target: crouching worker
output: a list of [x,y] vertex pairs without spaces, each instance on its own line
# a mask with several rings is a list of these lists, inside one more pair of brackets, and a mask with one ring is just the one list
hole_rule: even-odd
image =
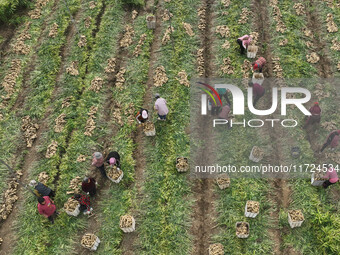
[[324,181],[323,186],[325,189],[329,187],[328,186],[335,184],[339,179],[337,173],[332,166],[333,165],[328,165],[328,170],[326,174],[323,178],[328,180]]
[[118,152],[116,151],[112,151],[114,152],[110,152],[107,156],[106,159],[106,163],[110,165],[110,166],[115,165],[116,165],[119,169],[121,165],[120,162],[120,156]]
[[82,189],[83,191],[91,196],[94,196],[96,193],[96,182],[94,178],[90,178],[86,177],[83,180],[82,185]]
[[231,127],[229,115],[230,111],[230,107],[227,103],[227,105],[223,106],[221,111],[218,116],[220,119],[224,119],[228,121],[228,125],[229,129]]
[[238,38],[237,41],[237,42],[240,46],[240,53],[243,54],[244,54],[246,49],[247,49],[249,45],[252,40],[251,36],[247,35],[245,35],[243,36]]
[[46,218],[53,224],[54,222],[54,217],[59,214],[58,213],[56,210],[56,207],[54,203],[48,196],[43,196],[45,197],[38,197],[38,210],[40,214]]
[[71,198],[77,200],[80,204],[80,211],[84,211],[83,212],[84,215],[88,215],[92,213],[93,209],[90,205],[90,199],[89,197],[85,195],[76,194]]
[[139,110],[136,116],[136,119],[139,124],[144,123],[148,120],[148,111],[145,109],[140,109],[140,112]]
[[263,69],[263,67],[264,67],[266,63],[266,59],[263,57],[258,58],[254,63],[253,61],[253,70],[262,73]]
[[30,187],[34,188],[34,192],[39,198],[40,196],[42,197],[46,196],[51,197],[53,198],[55,195],[54,191],[42,183],[40,182],[34,181],[36,180],[31,180],[29,184]]

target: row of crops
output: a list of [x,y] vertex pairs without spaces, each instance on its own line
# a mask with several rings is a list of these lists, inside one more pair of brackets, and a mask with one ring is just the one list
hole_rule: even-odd
[[[187,131],[189,119],[189,93],[188,80],[204,73],[204,58],[200,49],[199,36],[205,26],[202,11],[196,12],[202,2],[195,0],[155,2],[160,14],[157,21],[161,26],[161,41],[145,24],[147,12],[133,13],[125,8],[121,1],[68,0],[68,7],[61,1],[50,0],[36,5],[34,12],[21,27],[13,41],[13,49],[0,64],[4,72],[0,81],[8,80],[9,87],[1,88],[1,120],[0,124],[2,159],[8,161],[18,170],[24,165],[28,174],[25,179],[37,178],[42,172],[48,176],[47,185],[56,190],[56,204],[60,208],[68,198],[69,184],[76,176],[84,176],[89,170],[89,159],[91,152],[117,150],[122,156],[123,181],[118,185],[101,185],[102,192],[95,209],[98,216],[93,227],[85,217],[74,218],[62,213],[51,227],[36,211],[36,200],[28,192],[24,192],[22,207],[15,225],[18,239],[14,254],[66,254],[78,251],[80,236],[87,231],[95,231],[102,241],[98,254],[121,254],[125,237],[119,227],[120,215],[133,214],[136,219],[138,235],[130,245],[137,254],[190,254],[194,237],[190,230],[195,217],[191,211],[193,205],[192,182],[187,176],[176,173],[174,163],[179,155],[189,157],[189,135]],[[270,254],[279,241],[272,236],[276,229],[281,230],[279,248],[293,248],[303,254],[338,254],[339,249],[337,205],[332,202],[334,194],[329,191],[318,190],[305,179],[290,180],[287,185],[292,195],[290,203],[285,207],[278,203],[279,195],[273,193],[273,181],[265,179],[233,178],[230,189],[223,190],[215,189],[218,233],[209,241],[222,243],[226,254]],[[252,33],[257,40],[262,53],[271,51],[273,74],[280,78],[318,77],[321,69],[314,58],[322,37],[328,45],[323,48],[325,54],[332,57],[331,68],[335,71],[339,62],[336,33],[327,32],[330,12],[337,27],[340,17],[336,7],[323,2],[317,4],[323,12],[319,19],[324,20],[317,39],[311,35],[310,14],[316,10],[307,3],[297,6],[291,1],[271,1],[267,7],[270,39],[263,39],[256,23],[254,2],[215,1],[213,6],[214,56],[211,60],[216,68],[214,75],[226,78],[236,77],[251,78],[250,62],[240,55],[235,41],[240,35]],[[324,110],[323,124],[312,142],[301,125],[289,133],[290,139],[277,138],[275,144],[270,146],[272,135],[246,128],[229,130],[217,138],[224,153],[218,157],[227,164],[238,166],[251,164],[248,159],[251,148],[255,145],[265,148],[268,154],[280,148],[280,160],[266,159],[271,163],[289,162],[292,143],[302,149],[302,156],[293,163],[323,163],[320,158],[314,159],[314,143],[321,144],[338,121],[331,102],[326,97],[336,92],[334,81],[322,84],[310,83],[305,86],[311,91],[320,91],[316,98]],[[134,122],[135,112],[142,106],[152,108],[152,102],[148,96],[157,92],[167,99],[170,111],[168,122],[156,124],[156,136],[137,145],[136,134],[141,131]],[[240,241],[235,235],[235,223],[244,220],[244,205],[247,200],[260,201],[261,209],[258,218],[249,220],[251,231],[249,238]],[[289,209],[303,209],[305,219],[303,226],[295,230],[288,229],[287,214]],[[137,147],[145,150],[146,163],[143,168],[142,189],[136,187],[136,168],[140,159],[136,154]],[[160,72],[163,79],[156,82],[160,87],[148,87],[150,68]],[[291,108],[288,114],[303,123],[298,111]],[[7,183],[0,183],[0,195],[5,193]],[[336,156],[328,152],[326,160],[336,160]],[[75,18],[76,25],[70,19],[68,8]],[[9,174],[1,170],[1,178],[6,179]],[[151,46],[160,41],[152,54]],[[151,63],[151,54],[156,55],[156,61]],[[238,85],[245,91],[247,82]],[[296,86],[287,80],[285,86]],[[245,118],[252,119],[252,114],[246,113]],[[32,142],[32,149],[24,149]],[[27,156],[35,158],[28,163]],[[22,139],[22,128],[26,137]],[[231,156],[225,160],[225,153]],[[168,18],[168,9],[172,18]],[[26,125],[22,127],[24,117]],[[340,188],[334,187],[336,193]]]

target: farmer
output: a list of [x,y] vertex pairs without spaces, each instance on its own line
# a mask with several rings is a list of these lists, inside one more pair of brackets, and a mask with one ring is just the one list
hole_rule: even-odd
[[98,168],[96,169],[99,169],[101,173],[104,178],[108,178],[107,177],[104,165],[104,159],[102,153],[98,152],[96,152],[93,154],[92,165],[96,167]]
[[252,66],[253,64],[253,70],[256,71],[260,71],[258,72],[262,73],[263,68],[266,63],[266,59],[263,57],[258,58],[255,62],[253,62]]
[[229,129],[231,127],[230,122],[229,114],[230,112],[230,107],[227,103],[225,106],[223,106],[221,111],[219,115],[220,120],[221,119],[224,119],[228,121],[228,125]]
[[36,180],[31,180],[29,184],[30,187],[34,188],[34,193],[39,197],[49,196],[50,197],[54,197],[55,195],[54,191],[42,183],[40,182],[34,181]]
[[319,106],[318,102],[315,102],[314,104],[309,110],[312,115],[308,117],[306,123],[304,127],[305,128],[309,125],[314,125],[316,123],[320,123],[321,117],[321,108]]
[[47,218],[53,225],[54,221],[53,216],[55,216],[58,214],[56,210],[56,207],[53,201],[47,196],[42,196],[44,197],[38,197],[38,210],[40,214]]
[[240,50],[241,54],[244,54],[246,49],[247,49],[249,45],[252,40],[251,36],[247,35],[245,35],[243,36],[238,38],[237,41],[237,42],[240,46]]
[[337,181],[338,183],[339,177],[338,179],[337,171],[334,170],[334,168],[332,168],[332,165],[328,165],[328,170],[326,174],[323,178],[328,180],[324,181],[323,186],[325,189],[329,186],[336,183]]
[[155,95],[156,101],[154,106],[155,110],[157,110],[159,118],[157,119],[165,121],[166,119],[166,117],[169,111],[167,107],[167,103],[165,99],[160,97],[160,96],[157,92]]
[[259,99],[265,94],[265,90],[262,86],[257,83],[255,83],[249,82],[248,85],[253,88],[253,106],[255,107],[256,104]]
[[218,93],[221,96],[219,97],[223,96],[227,102],[230,108],[231,106],[232,105],[228,95],[230,92],[230,90],[228,89],[223,88],[219,88],[217,89],[216,89]]
[[[213,97],[213,99],[210,98],[209,100],[212,106],[211,113],[214,117],[214,115],[218,115],[220,111],[221,107],[221,103],[216,94],[214,92]],[[222,97],[219,94],[220,98]],[[216,101],[216,105],[215,103]]]
[[112,151],[114,152],[110,152],[106,158],[106,160],[105,160],[107,164],[112,165],[116,165],[119,169],[120,167],[120,156],[118,152],[116,151]]
[[96,193],[96,182],[94,178],[90,178],[86,177],[83,179],[82,186],[82,191],[83,191],[91,196],[94,196]]
[[80,210],[83,211],[84,215],[92,213],[93,209],[90,205],[90,199],[89,197],[85,195],[76,194],[71,198],[78,201],[80,205]]
[[139,110],[136,116],[136,119],[139,124],[146,122],[148,119],[148,111],[146,109],[142,109],[141,107],[140,112]]
[[339,142],[340,136],[339,137],[340,133],[340,130],[338,130],[331,132],[328,136],[326,141],[323,145],[320,151],[321,152],[323,152],[324,149],[330,145],[332,151],[336,149],[334,148],[337,147]]

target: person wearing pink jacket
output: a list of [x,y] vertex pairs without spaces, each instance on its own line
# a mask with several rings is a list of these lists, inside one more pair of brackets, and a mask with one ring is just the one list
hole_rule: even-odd
[[241,55],[242,54],[244,54],[246,49],[247,49],[249,45],[252,40],[251,36],[247,35],[245,35],[243,36],[238,38],[237,41],[237,42],[240,46]]
[[324,181],[323,186],[325,189],[329,186],[336,183],[336,181],[337,183],[339,179],[337,173],[337,172],[334,168],[330,167],[329,168],[326,174],[323,178],[328,180]]

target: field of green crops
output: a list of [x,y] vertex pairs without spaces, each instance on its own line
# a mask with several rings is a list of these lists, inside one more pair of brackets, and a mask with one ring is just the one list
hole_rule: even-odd
[[[192,156],[191,121],[195,120],[190,112],[192,80],[207,78],[239,79],[239,87],[246,94],[248,80],[252,77],[251,60],[240,54],[236,38],[250,33],[259,49],[257,55],[268,59],[263,74],[266,78],[279,78],[279,86],[296,87],[293,79],[310,79],[299,84],[311,92],[312,98],[307,107],[317,100],[322,108],[321,124],[314,129],[304,129],[305,117],[297,108],[288,108],[287,115],[299,122],[295,128],[232,128],[211,137],[207,131],[202,141],[194,141],[194,146],[205,146],[207,154],[213,152],[212,147],[219,147],[213,159],[226,165],[243,166],[257,166],[261,164],[340,164],[340,149],[319,154],[319,150],[330,132],[340,128],[340,120],[336,105],[339,99],[340,55],[340,2],[336,0],[244,0],[32,0],[0,0],[0,157],[17,173],[13,173],[4,165],[0,164],[0,254],[34,255],[57,254],[79,254],[208,255],[233,254],[237,255],[267,254],[340,255],[340,184],[336,183],[327,189],[311,185],[310,173],[303,178],[280,179],[274,178],[231,178],[229,187],[221,190],[214,179],[196,179],[188,172],[177,172],[175,159]],[[97,194],[90,202],[95,212],[89,217],[81,214],[77,217],[69,216],[63,208],[66,201],[80,188],[80,184],[71,185],[78,177],[81,181],[85,175],[95,177],[98,183]],[[39,180],[54,190],[56,194],[54,201],[60,213],[53,224],[39,214],[37,208],[37,199],[29,190],[28,183],[33,179]],[[97,169],[91,165],[92,155],[96,150],[105,154],[117,150],[121,156],[122,181],[118,183],[103,179]],[[149,120],[155,124],[156,136],[146,136],[134,117],[141,107],[149,110]],[[166,99],[169,113],[165,122],[157,120],[157,113],[154,109],[155,93]],[[96,251],[89,251],[80,244],[85,233],[95,234],[101,241]],[[305,219],[300,227],[291,228],[288,222],[289,210],[301,210]],[[132,215],[137,225],[132,233],[124,233],[120,227],[120,218],[125,215]],[[259,215],[255,218],[245,217],[245,205],[249,199],[260,203]],[[244,221],[250,223],[249,237],[237,238],[235,224]],[[266,95],[259,100],[259,108],[270,107],[272,85],[265,82]],[[248,158],[254,145],[266,151],[263,160],[257,163]],[[298,158],[291,158],[291,149],[294,145],[302,150]],[[245,119],[262,119],[249,111],[246,106]],[[147,21],[150,14],[155,16],[155,27],[151,30]],[[221,251],[212,251],[213,244],[220,244]],[[282,118],[275,113],[269,117]],[[235,116],[238,121],[244,117]]]

